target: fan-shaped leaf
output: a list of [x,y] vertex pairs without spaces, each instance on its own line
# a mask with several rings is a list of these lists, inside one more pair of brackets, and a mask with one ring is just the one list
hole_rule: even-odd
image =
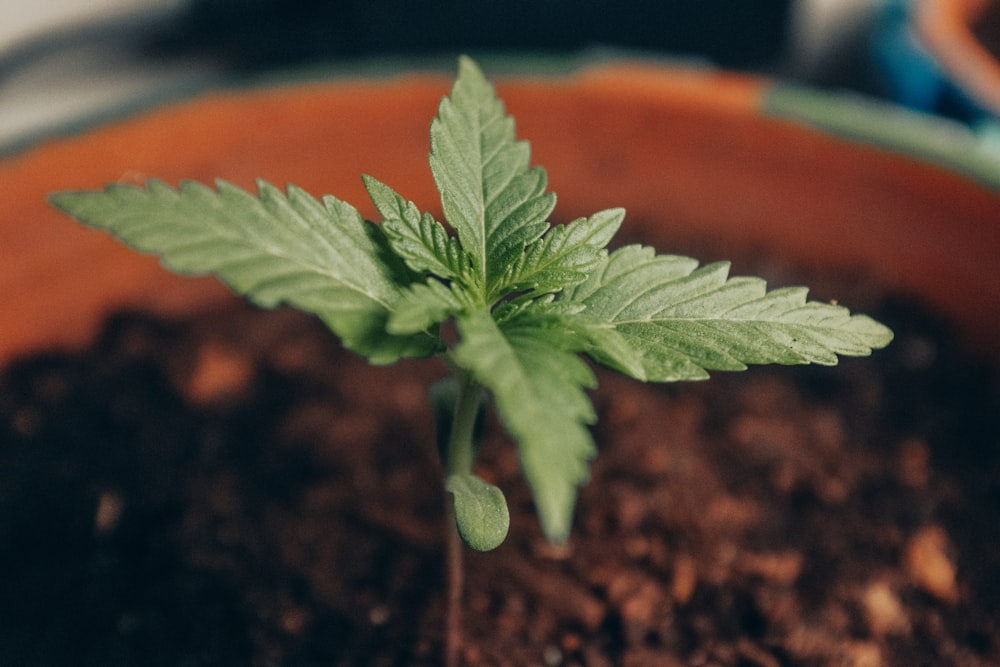
[[526,142],[516,140],[513,119],[505,113],[504,104],[496,97],[493,87],[471,59],[464,57],[460,59],[458,76],[449,96],[442,100],[437,117],[432,121],[430,165],[441,196],[445,218],[457,232],[463,248],[468,254],[484,293],[492,293],[491,285],[503,276],[510,257],[543,233],[548,226],[546,219],[554,206],[555,196],[545,192],[547,180],[543,169],[529,167],[530,149]]
[[552,227],[540,238],[529,245],[508,261],[506,273],[498,289],[503,293],[529,291],[534,295],[558,291],[581,282],[586,279],[590,271],[599,265],[607,253],[605,247],[619,227],[624,217],[624,209],[613,209],[597,213],[589,218],[581,218],[567,225],[559,225]]
[[376,226],[364,222],[355,208],[331,196],[319,202],[301,189],[290,185],[287,195],[268,183],[259,181],[259,198],[222,180],[217,182],[217,191],[195,182],[183,182],[178,191],[156,180],[144,188],[112,184],[103,191],[64,192],[54,195],[51,201],[59,208],[87,224],[107,230],[137,250],[159,255],[164,265],[181,274],[213,274],[261,306],[271,307],[284,302],[317,315],[352,349],[367,356],[373,363],[390,363],[402,357],[425,356],[437,350],[438,340],[425,333],[397,337],[386,332],[386,322],[401,294],[394,267],[383,260],[385,241]]
[[429,272],[443,279],[454,279],[467,276],[470,260],[464,253],[458,240],[448,234],[444,227],[429,214],[420,212],[412,202],[408,202],[388,186],[369,176],[362,176],[364,183],[373,202],[383,217],[381,227],[394,251],[413,270],[419,272]]
[[729,276],[729,263],[717,263],[699,267],[693,259],[656,254],[649,248],[628,245],[609,256],[604,267],[564,297],[586,305],[588,315],[609,322],[642,357],[646,378],[655,381],[689,380],[707,378],[707,370],[741,370],[751,363],[801,364],[805,363],[836,364],[838,355],[863,356],[890,343],[892,331],[864,315],[853,315],[843,306],[808,301],[806,288],[787,288],[767,291],[764,279]]
[[499,417],[518,444],[522,466],[532,490],[543,529],[550,540],[561,543],[568,536],[578,487],[590,476],[587,463],[596,451],[586,425],[595,419],[593,408],[583,389],[595,386],[595,378],[587,366],[568,346],[579,342],[562,331],[546,329],[546,335],[540,335],[540,329],[530,318],[520,317],[505,324],[502,331],[488,311],[479,310],[457,319],[461,340],[454,350],[454,361],[493,393]]

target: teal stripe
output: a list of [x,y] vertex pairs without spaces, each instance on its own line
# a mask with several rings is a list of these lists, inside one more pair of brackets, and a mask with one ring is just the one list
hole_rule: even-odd
[[842,138],[883,148],[955,171],[996,190],[1000,190],[1000,141],[996,140],[997,124],[992,123],[977,130],[956,121],[900,107],[893,104],[855,94],[822,91],[795,84],[777,83],[764,94],[761,111],[766,115],[798,121]]

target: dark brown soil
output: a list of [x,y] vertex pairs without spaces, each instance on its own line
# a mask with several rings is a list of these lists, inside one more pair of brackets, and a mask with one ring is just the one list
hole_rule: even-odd
[[[411,362],[375,369],[342,350],[313,319],[285,310],[264,313],[236,303],[222,312],[202,313],[186,321],[163,321],[138,313],[118,313],[85,353],[46,353],[9,364],[0,377],[0,666],[431,665],[441,662],[444,595],[443,495],[425,400],[426,386],[444,372],[436,363]],[[467,554],[465,663],[472,665],[712,665],[771,667],[786,665],[1000,665],[1000,394],[993,370],[967,361],[933,319],[910,302],[883,298],[874,313],[896,329],[897,339],[887,350],[831,368],[758,368],[693,384],[649,387],[603,372],[594,399],[602,418],[595,430],[600,448],[569,545],[556,549],[542,540],[513,448],[495,425],[483,446],[483,473],[505,489],[512,509],[511,537],[499,550]]]

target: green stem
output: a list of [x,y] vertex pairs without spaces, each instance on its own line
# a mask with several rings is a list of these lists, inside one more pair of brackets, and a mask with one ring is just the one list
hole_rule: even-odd
[[472,470],[475,454],[474,434],[478,415],[483,396],[482,386],[467,373],[460,373],[458,379],[458,390],[446,452],[444,464],[446,477],[455,474],[469,474]]

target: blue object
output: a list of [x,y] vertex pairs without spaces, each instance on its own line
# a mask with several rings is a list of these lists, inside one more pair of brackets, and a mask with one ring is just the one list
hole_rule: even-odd
[[872,58],[883,79],[887,95],[893,100],[910,108],[958,119],[973,126],[997,121],[992,113],[978,104],[956,85],[923,43],[914,26],[912,0],[888,0],[882,11],[878,26],[873,35],[871,47]]

